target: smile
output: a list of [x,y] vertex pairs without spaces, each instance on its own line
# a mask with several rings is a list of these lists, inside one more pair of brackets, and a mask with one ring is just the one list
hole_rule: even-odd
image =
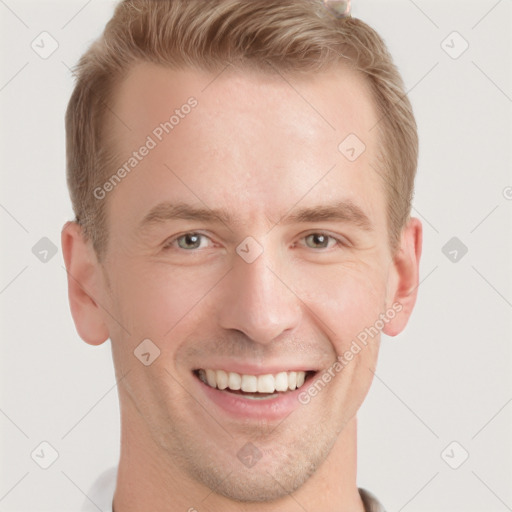
[[192,373],[197,385],[197,390],[206,400],[205,404],[209,403],[225,417],[235,421],[256,421],[259,425],[262,420],[267,421],[281,421],[297,409],[303,406],[298,397],[313,381],[319,370],[307,370],[301,365],[287,371],[275,367],[269,368],[260,367],[256,370],[254,366],[242,363],[236,372],[234,366],[228,369],[196,368]]
[[309,376],[316,372],[296,371],[284,371],[273,374],[254,375],[229,372],[224,370],[200,369],[194,372],[199,379],[210,387],[216,389],[242,395],[247,398],[258,399],[266,399],[278,396],[279,394],[293,391],[302,387]]

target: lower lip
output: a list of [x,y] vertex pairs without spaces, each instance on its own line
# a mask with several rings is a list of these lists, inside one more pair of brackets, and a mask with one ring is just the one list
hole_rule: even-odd
[[281,420],[286,417],[302,405],[299,400],[299,394],[305,391],[309,383],[313,379],[308,379],[305,384],[296,390],[283,393],[279,393],[276,397],[264,399],[252,399],[239,395],[213,388],[203,382],[194,375],[194,378],[206,396],[210,400],[225,412],[237,419],[243,418],[263,420]]

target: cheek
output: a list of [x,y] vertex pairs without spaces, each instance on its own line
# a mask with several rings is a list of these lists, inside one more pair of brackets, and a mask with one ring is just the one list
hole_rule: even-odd
[[201,306],[215,286],[223,276],[223,271],[213,266],[201,268],[185,267],[177,268],[163,263],[131,266],[125,270],[119,269],[115,277],[117,284],[115,292],[117,299],[117,310],[119,315],[128,326],[132,336],[145,337],[156,340],[163,340],[179,327],[195,322]]
[[383,309],[385,303],[386,283],[385,277],[378,267],[359,262],[351,265],[347,264],[336,266],[329,266],[319,267],[315,269],[309,268],[307,273],[303,272],[295,277],[298,284],[297,294],[314,314],[311,318],[321,320],[317,324],[330,339],[338,355],[346,350],[353,339],[366,328],[374,325]]

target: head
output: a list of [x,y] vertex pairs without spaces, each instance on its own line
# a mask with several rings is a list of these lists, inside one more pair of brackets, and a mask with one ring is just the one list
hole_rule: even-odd
[[[415,302],[422,227],[410,214],[418,145],[414,117],[400,77],[381,38],[361,20],[335,17],[318,1],[247,2],[243,0],[185,1],[129,0],[119,4],[102,37],[83,56],[77,69],[77,84],[67,109],[67,177],[76,219],[64,227],[62,243],[69,277],[70,303],[77,330],[86,342],[97,345],[110,337],[119,386],[125,435],[157,453],[162,465],[231,499],[246,501],[274,500],[304,484],[329,456],[341,432],[355,416],[369,389],[378,354],[381,331],[393,336],[404,329]],[[240,395],[233,401],[220,391],[225,371],[255,377],[291,371],[307,372],[302,389],[285,393],[263,414],[253,402],[239,414]],[[256,446],[260,460],[252,467],[242,464],[239,449]],[[147,353],[145,365],[135,356]]]

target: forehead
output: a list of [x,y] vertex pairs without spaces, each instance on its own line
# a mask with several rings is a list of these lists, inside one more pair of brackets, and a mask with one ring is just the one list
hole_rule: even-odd
[[[252,69],[227,67],[213,73],[190,69],[174,70],[146,62],[141,62],[132,67],[126,77],[115,90],[111,121],[112,128],[123,133],[123,139],[127,141],[140,130],[147,132],[155,127],[155,121],[168,120],[171,114],[185,104],[190,97],[195,97],[200,107],[186,124],[199,129],[204,121],[209,121],[215,128],[220,124],[236,124],[242,128],[266,126],[289,130],[305,137],[326,136],[335,144],[349,130],[356,132],[363,138],[369,139],[375,122],[374,103],[367,79],[347,65],[316,73],[288,74],[278,71],[265,73]],[[208,140],[223,132],[208,130]]]
[[[381,186],[374,170],[378,144],[373,127],[378,120],[367,81],[348,66],[306,76],[262,73],[257,71],[225,69],[215,73],[193,70],[173,70],[148,63],[141,63],[134,67],[116,91],[109,126],[117,159],[113,173],[143,146],[152,147],[133,166],[108,198],[108,206],[112,216],[122,215],[126,221],[135,223],[154,205],[162,201],[201,202],[208,207],[230,209],[241,219],[262,213],[267,218],[279,218],[299,201],[305,206],[346,198],[359,203],[371,218],[383,206]],[[354,151],[362,154],[354,160]]]

